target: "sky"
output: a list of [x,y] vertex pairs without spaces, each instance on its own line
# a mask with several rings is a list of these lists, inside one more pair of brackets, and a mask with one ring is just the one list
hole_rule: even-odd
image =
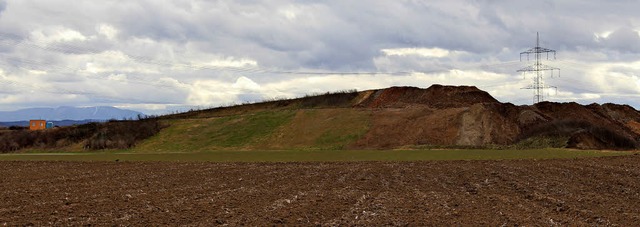
[[488,0],[466,1],[426,1],[392,0],[361,1],[339,0],[316,1],[306,0],[236,1],[160,0],[100,1],[90,0],[0,0],[0,112],[34,107],[81,106],[112,106],[140,111],[149,114],[166,114],[172,112],[302,96],[334,91],[379,89],[394,86],[412,86],[426,88],[434,84],[475,86],[488,92],[500,101],[523,105],[533,103],[533,90],[523,89],[533,84],[534,74],[517,71],[534,63],[534,57],[520,54],[536,45],[536,33],[540,33],[540,46],[557,51],[542,57],[544,64],[561,70],[543,73],[544,85],[558,88],[543,91],[545,101],[562,102],[628,104],[640,110],[640,7],[640,1],[571,0],[555,1],[500,1]]

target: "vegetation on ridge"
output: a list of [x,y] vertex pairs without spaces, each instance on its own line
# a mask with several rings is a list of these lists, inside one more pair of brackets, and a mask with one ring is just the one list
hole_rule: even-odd
[[91,123],[73,126],[34,131],[26,130],[12,130],[0,132],[0,153],[14,152],[23,149],[53,149],[64,150],[74,146],[81,145],[81,149],[88,149],[92,150],[101,149],[125,149],[133,147],[136,143],[152,136],[161,130],[165,125],[156,118],[151,117],[149,118],[141,118],[137,120],[115,120],[103,123]]

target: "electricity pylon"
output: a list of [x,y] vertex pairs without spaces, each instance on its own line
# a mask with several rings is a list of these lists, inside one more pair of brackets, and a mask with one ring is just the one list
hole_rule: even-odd
[[557,51],[541,47],[540,46],[539,35],[537,32],[536,46],[526,51],[520,53],[520,59],[522,62],[522,55],[527,55],[527,60],[529,60],[529,55],[533,54],[535,57],[535,63],[519,70],[516,72],[523,72],[523,75],[529,72],[534,72],[535,74],[533,78],[533,84],[523,88],[524,89],[534,89],[534,95],[533,100],[534,104],[539,102],[544,101],[544,90],[546,89],[553,88],[558,89],[554,86],[549,86],[544,84],[543,79],[544,71],[551,71],[551,77],[553,77],[553,71],[557,70],[559,75],[560,69],[542,64],[541,56],[543,53],[547,55],[547,60],[549,60],[549,53],[553,53],[554,60],[556,56],[556,52]]

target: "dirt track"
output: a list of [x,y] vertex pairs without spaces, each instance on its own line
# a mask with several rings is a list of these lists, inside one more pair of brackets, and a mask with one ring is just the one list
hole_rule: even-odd
[[564,160],[388,162],[326,163],[230,163],[117,162],[0,162],[0,225],[64,225],[97,224],[156,225],[160,224],[183,225],[239,225],[333,225],[337,224],[394,225],[543,225],[565,224],[576,225],[606,225],[639,226],[640,220],[640,155],[622,157]]

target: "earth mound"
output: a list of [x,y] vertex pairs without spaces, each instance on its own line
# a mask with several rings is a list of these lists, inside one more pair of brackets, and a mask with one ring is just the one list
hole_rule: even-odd
[[[191,112],[165,117],[172,119],[210,119],[211,124],[198,130],[208,131],[214,128],[248,128],[260,126],[265,133],[258,136],[247,133],[230,136],[221,134],[218,141],[209,141],[210,149],[398,149],[429,147],[487,147],[532,148],[563,147],[585,149],[640,149],[640,113],[631,106],[614,104],[590,104],[542,102],[534,105],[517,106],[510,103],[501,103],[489,94],[473,86],[455,86],[433,85],[427,88],[399,87],[362,91],[346,91],[309,96],[295,99],[280,100]],[[286,117],[278,124],[260,124],[269,122],[269,116]],[[162,139],[178,145],[182,140],[170,141],[175,136],[167,135]],[[234,116],[232,121],[220,120],[221,124],[216,123],[216,119]],[[231,138],[243,138],[243,142],[227,141]],[[232,144],[237,144],[230,147],[221,147],[215,144]],[[266,120],[256,120],[259,113]],[[282,114],[277,111],[290,111],[292,114]],[[197,125],[204,125],[201,120]]]
[[464,107],[479,103],[498,103],[498,101],[486,92],[479,89],[474,86],[454,86],[432,85],[430,88],[424,89],[413,87],[393,87],[385,89],[368,91],[363,93],[364,97],[354,106],[360,107],[377,108],[394,108],[409,107],[415,105],[422,105],[434,108],[449,108]]
[[[265,102],[193,111],[159,117],[161,125],[169,125],[169,129],[162,129],[158,134],[135,145],[145,151],[184,151],[267,149],[405,149],[437,147],[468,147],[535,148],[562,147],[584,149],[605,149],[628,150],[640,148],[640,112],[628,105],[608,104],[590,104],[542,102],[534,105],[516,105],[509,103],[501,103],[489,94],[473,86],[455,86],[433,85],[426,89],[413,87],[396,87],[358,92],[354,90],[307,96],[295,99],[274,100]],[[30,144],[23,144],[22,148],[40,148],[83,147],[70,145],[70,141],[48,140],[35,140]],[[38,133],[0,133],[0,137],[8,141],[19,141],[16,135],[31,138],[41,134],[46,138],[59,138],[49,132]],[[106,130],[113,138],[127,138],[116,130]],[[0,142],[0,152],[15,152],[16,149],[3,149]],[[100,146],[91,149],[115,148]],[[76,143],[87,144],[85,139]]]
[[495,145],[526,148],[553,147],[563,147],[585,149],[637,149],[640,145],[640,112],[627,105],[607,104],[592,104],[584,106],[577,103],[563,103],[543,102],[533,105],[516,106],[510,103],[501,103],[486,92],[472,86],[452,86],[434,85],[426,89],[411,87],[394,87],[386,89],[361,92],[360,98],[354,106],[360,108],[374,108],[381,109],[372,113],[371,129],[350,147],[356,149],[380,148],[385,149],[418,146],[453,146],[478,147]]

